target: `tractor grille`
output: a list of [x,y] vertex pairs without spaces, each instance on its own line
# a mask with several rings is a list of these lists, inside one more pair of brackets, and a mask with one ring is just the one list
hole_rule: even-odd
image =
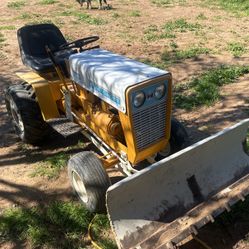
[[137,149],[140,151],[162,139],[165,138],[166,134],[166,105],[165,101],[162,101],[162,102],[156,105],[151,106],[143,110],[137,112],[132,115],[134,131],[135,135]]

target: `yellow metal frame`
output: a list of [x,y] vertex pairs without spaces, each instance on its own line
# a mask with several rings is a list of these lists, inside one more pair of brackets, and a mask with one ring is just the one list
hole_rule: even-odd
[[[103,129],[100,121],[94,123],[96,112],[100,111],[108,113],[108,104],[102,101],[98,111],[95,106],[96,97],[91,93],[87,91],[79,85],[75,84],[68,79],[63,80],[63,83],[60,79],[53,77],[48,80],[33,72],[17,73],[17,75],[32,86],[35,92],[42,115],[45,121],[51,119],[60,117],[60,111],[65,112],[65,102],[62,90],[65,84],[67,84],[67,90],[71,92],[72,107],[71,105],[72,111],[75,115],[75,122],[84,127],[85,125],[95,132],[96,134],[118,154],[125,153],[132,164],[135,164],[147,158],[161,150],[167,145],[170,137],[170,127],[171,107],[172,105],[171,100],[172,82],[171,75],[167,75],[151,80],[145,81],[144,83],[129,88],[126,93],[126,97],[127,113],[125,114],[119,111],[119,117],[125,137],[126,144],[122,143]],[[131,105],[129,97],[132,92],[140,89],[150,84],[153,84],[163,80],[168,80],[168,85],[166,109],[166,131],[165,138],[151,146],[141,151],[137,150],[135,137],[132,120]],[[104,164],[106,168],[116,163],[115,159],[106,161]],[[107,120],[103,120],[103,124],[105,124]]]
[[44,120],[47,120],[60,117],[59,111],[57,106],[56,101],[60,100],[63,96],[60,90],[61,81],[57,80],[53,81],[49,81],[37,74],[37,73],[31,71],[29,72],[21,73],[17,73],[18,76],[26,82],[32,85],[33,88],[36,94],[36,95],[41,111]]
[[88,117],[82,112],[73,109],[73,111],[76,115],[78,119],[75,121],[78,123],[82,126],[83,126],[82,122],[83,123],[86,125],[96,133],[99,137],[103,139],[105,143],[109,145],[112,149],[116,151],[116,153],[120,153],[122,152],[127,153],[127,147],[118,141],[113,137],[107,133],[93,122],[90,117]]

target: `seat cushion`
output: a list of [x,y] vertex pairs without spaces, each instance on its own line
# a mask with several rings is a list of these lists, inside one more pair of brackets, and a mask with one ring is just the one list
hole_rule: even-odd
[[[40,73],[44,73],[53,72],[55,71],[55,69],[52,62],[49,57],[43,58],[45,57],[41,57],[29,56],[28,60],[27,58],[25,64],[30,67],[34,70]],[[63,53],[57,54],[55,54],[55,58],[57,65],[59,65],[62,70],[67,77],[68,75],[65,60],[69,58],[69,56],[74,52],[70,50],[71,51],[63,51]]]

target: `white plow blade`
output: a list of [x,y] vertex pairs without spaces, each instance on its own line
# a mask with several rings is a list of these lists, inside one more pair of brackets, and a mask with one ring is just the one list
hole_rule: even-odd
[[249,192],[249,158],[244,149],[243,145],[249,124],[249,118],[215,135],[201,141],[121,181],[110,187],[107,192],[107,204],[108,212],[111,223],[119,248],[174,248],[175,245],[193,233],[196,234],[199,228],[203,226],[225,210],[229,210],[231,205],[244,198]]

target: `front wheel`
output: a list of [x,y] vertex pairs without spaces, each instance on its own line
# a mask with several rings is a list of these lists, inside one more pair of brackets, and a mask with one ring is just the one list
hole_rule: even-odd
[[157,153],[156,160],[157,161],[161,160],[166,157],[170,156],[170,155],[175,153],[189,146],[190,142],[188,134],[184,126],[176,119],[172,118],[171,121],[171,130],[170,139],[168,144],[164,149]]
[[71,184],[75,192],[81,201],[87,209],[91,212],[106,212],[105,199],[105,195],[107,190],[111,183],[109,178],[101,162],[97,156],[92,152],[88,151],[84,151],[77,154],[70,158],[68,162],[68,173]]

